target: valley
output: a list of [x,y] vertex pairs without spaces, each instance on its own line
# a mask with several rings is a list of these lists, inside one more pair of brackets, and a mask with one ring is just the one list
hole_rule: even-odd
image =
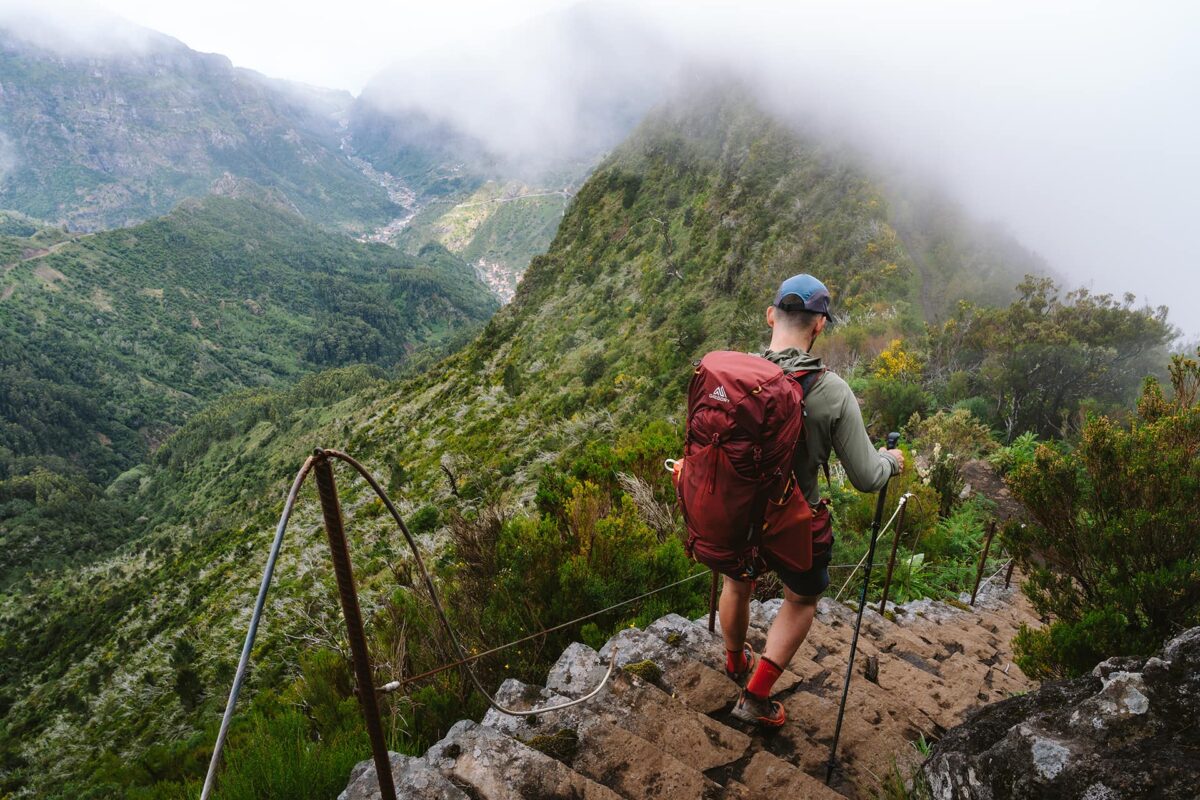
[[[497,716],[460,671],[439,669],[457,655],[431,608],[427,587],[382,502],[348,471],[337,476],[376,685],[420,677],[380,697],[387,743],[408,775],[469,798],[560,779],[590,796],[641,798],[662,774],[716,798],[781,788],[831,797],[817,782],[846,658],[851,611],[831,592],[778,691],[795,723],[776,738],[736,731],[717,638],[695,620],[709,607],[664,459],[678,458],[687,432],[686,395],[699,358],[715,349],[761,353],[769,340],[765,311],[784,277],[809,272],[828,286],[835,318],[808,348],[848,385],[872,441],[899,431],[908,466],[889,485],[913,504],[895,535],[892,604],[866,618],[863,677],[851,696],[840,795],[923,800],[917,770],[932,744],[979,707],[1063,678],[1080,680],[1108,656],[1147,658],[1200,616],[1196,579],[1200,372],[1163,307],[1076,287],[999,224],[977,220],[943,187],[887,165],[818,123],[800,120],[737,70],[694,69],[678,79],[647,82],[633,51],[668,59],[657,37],[612,23],[586,3],[562,14],[552,70],[534,63],[531,97],[475,75],[472,59],[440,64],[429,86],[460,85],[472,108],[417,93],[402,62],[382,71],[357,94],[276,80],[144,29],[135,48],[65,50],[0,23],[0,351],[0,797],[167,799],[198,796],[280,511],[295,471],[318,446],[345,450],[380,478],[413,533],[438,595],[486,687],[519,702],[576,694],[619,643],[622,672],[591,710],[515,724]],[[368,793],[367,748],[319,503],[310,483],[299,494],[225,752],[216,797],[314,800]],[[869,548],[874,497],[856,491],[836,457],[820,486],[837,518],[830,566],[840,581]],[[977,576],[1015,563],[1016,583],[970,610],[958,594]],[[782,603],[777,578],[758,581],[750,637],[757,647]],[[526,759],[481,766],[459,755],[477,744]],[[569,727],[580,747],[569,755],[534,748]],[[697,769],[673,721],[683,719],[706,763]]]

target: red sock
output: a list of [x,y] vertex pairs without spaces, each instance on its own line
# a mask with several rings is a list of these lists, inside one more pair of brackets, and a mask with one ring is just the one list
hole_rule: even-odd
[[734,673],[739,673],[745,671],[748,667],[748,661],[746,655],[745,648],[743,647],[735,651],[729,650],[726,651],[726,671]]
[[757,668],[746,686],[746,691],[762,699],[768,698],[774,684],[782,672],[782,668],[763,656],[759,661]]

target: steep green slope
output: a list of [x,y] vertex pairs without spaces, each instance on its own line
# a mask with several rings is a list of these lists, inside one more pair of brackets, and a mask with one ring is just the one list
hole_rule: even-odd
[[[203,405],[234,389],[278,385],[318,369],[360,362],[390,367],[403,363],[414,349],[445,344],[485,320],[496,306],[468,267],[443,249],[433,248],[413,257],[381,245],[364,245],[306,222],[260,193],[259,199],[215,197],[187,202],[166,217],[131,228],[54,243],[47,232],[30,238],[0,237],[0,248],[12,252],[0,278],[0,552],[0,577],[14,568],[58,557],[58,544],[75,551],[93,540],[56,530],[63,517],[48,512],[59,500],[78,507],[78,493],[95,495],[79,479],[105,487],[119,473],[144,461],[152,449]],[[137,487],[140,469],[111,488],[110,498]],[[97,535],[114,534],[114,526],[92,520]],[[33,528],[46,537],[34,545]]]
[[[470,645],[481,645],[555,622],[635,585],[657,585],[686,568],[677,538],[639,522],[632,500],[618,489],[618,473],[630,473],[663,502],[670,496],[660,458],[675,447],[691,361],[710,348],[756,348],[764,343],[763,311],[779,279],[803,269],[828,281],[847,322],[821,346],[840,368],[874,356],[878,342],[921,327],[919,277],[890,225],[883,193],[847,154],[796,135],[746,102],[736,88],[687,98],[651,116],[633,137],[599,167],[570,205],[547,255],[534,258],[512,304],[495,315],[475,342],[416,378],[391,383],[346,371],[314,377],[292,393],[262,392],[230,397],[195,418],[157,453],[155,470],[133,495],[149,533],[105,564],[25,582],[4,599],[0,672],[6,676],[2,749],[9,787],[31,780],[42,786],[147,784],[195,773],[224,695],[280,499],[291,475],[314,445],[342,446],[383,476],[423,531],[439,529],[454,542],[459,518],[483,520],[491,507],[514,519],[482,556],[455,546],[433,562]],[[337,647],[337,617],[311,488],[297,510],[255,656],[249,691],[265,698],[296,672],[300,654],[315,646]],[[439,661],[405,554],[377,504],[347,477],[342,485],[364,605],[395,669],[416,672]],[[394,701],[405,747],[426,742],[469,695],[461,689],[458,702],[434,692]],[[544,654],[536,647],[492,664],[490,675],[537,670]],[[524,594],[559,598],[545,614],[517,601]],[[112,757],[89,757],[80,743],[102,741]],[[506,554],[506,569],[489,573],[487,552]],[[150,746],[173,738],[181,743],[172,756]],[[177,691],[186,669],[188,692]]]
[[332,112],[346,110],[353,99],[347,94],[325,93],[268,79],[247,70],[235,69],[224,56],[194,52],[175,40],[145,31],[146,46],[117,54],[57,53],[23,40],[11,31],[0,30],[0,142],[3,154],[0,176],[0,205],[83,230],[116,227],[166,213],[182,198],[206,194],[213,181],[228,173],[279,189],[311,221],[361,230],[384,221],[396,212],[384,189],[364,176],[339,150],[341,132]]
[[921,287],[920,297],[921,307],[928,322],[943,322],[955,313],[961,300],[986,305],[999,305],[1015,299],[1017,285],[1026,274],[1046,275],[1051,272],[1045,261],[1022,246],[998,225],[985,225],[969,218],[960,206],[935,191],[897,180],[889,192],[889,217],[914,265]]

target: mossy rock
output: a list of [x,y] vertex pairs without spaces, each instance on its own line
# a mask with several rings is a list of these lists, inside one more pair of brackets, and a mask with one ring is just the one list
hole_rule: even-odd
[[640,662],[632,663],[627,665],[623,668],[626,672],[631,673],[650,683],[656,684],[662,679],[662,668],[652,660],[647,659]]
[[679,632],[670,632],[666,638],[666,642],[673,647],[678,647],[682,642],[683,637]]
[[578,752],[579,738],[575,729],[565,728],[559,730],[552,734],[537,735],[525,740],[521,740],[524,744],[568,765],[570,765]]
[[956,598],[949,598],[944,601],[946,604],[963,611],[972,612],[974,609],[966,603],[964,603]]

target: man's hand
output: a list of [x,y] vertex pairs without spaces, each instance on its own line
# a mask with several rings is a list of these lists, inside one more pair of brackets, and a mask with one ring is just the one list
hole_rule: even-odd
[[887,449],[884,447],[880,447],[878,452],[890,454],[895,459],[899,467],[898,474],[904,471],[903,470],[905,461],[903,452],[899,449]]

